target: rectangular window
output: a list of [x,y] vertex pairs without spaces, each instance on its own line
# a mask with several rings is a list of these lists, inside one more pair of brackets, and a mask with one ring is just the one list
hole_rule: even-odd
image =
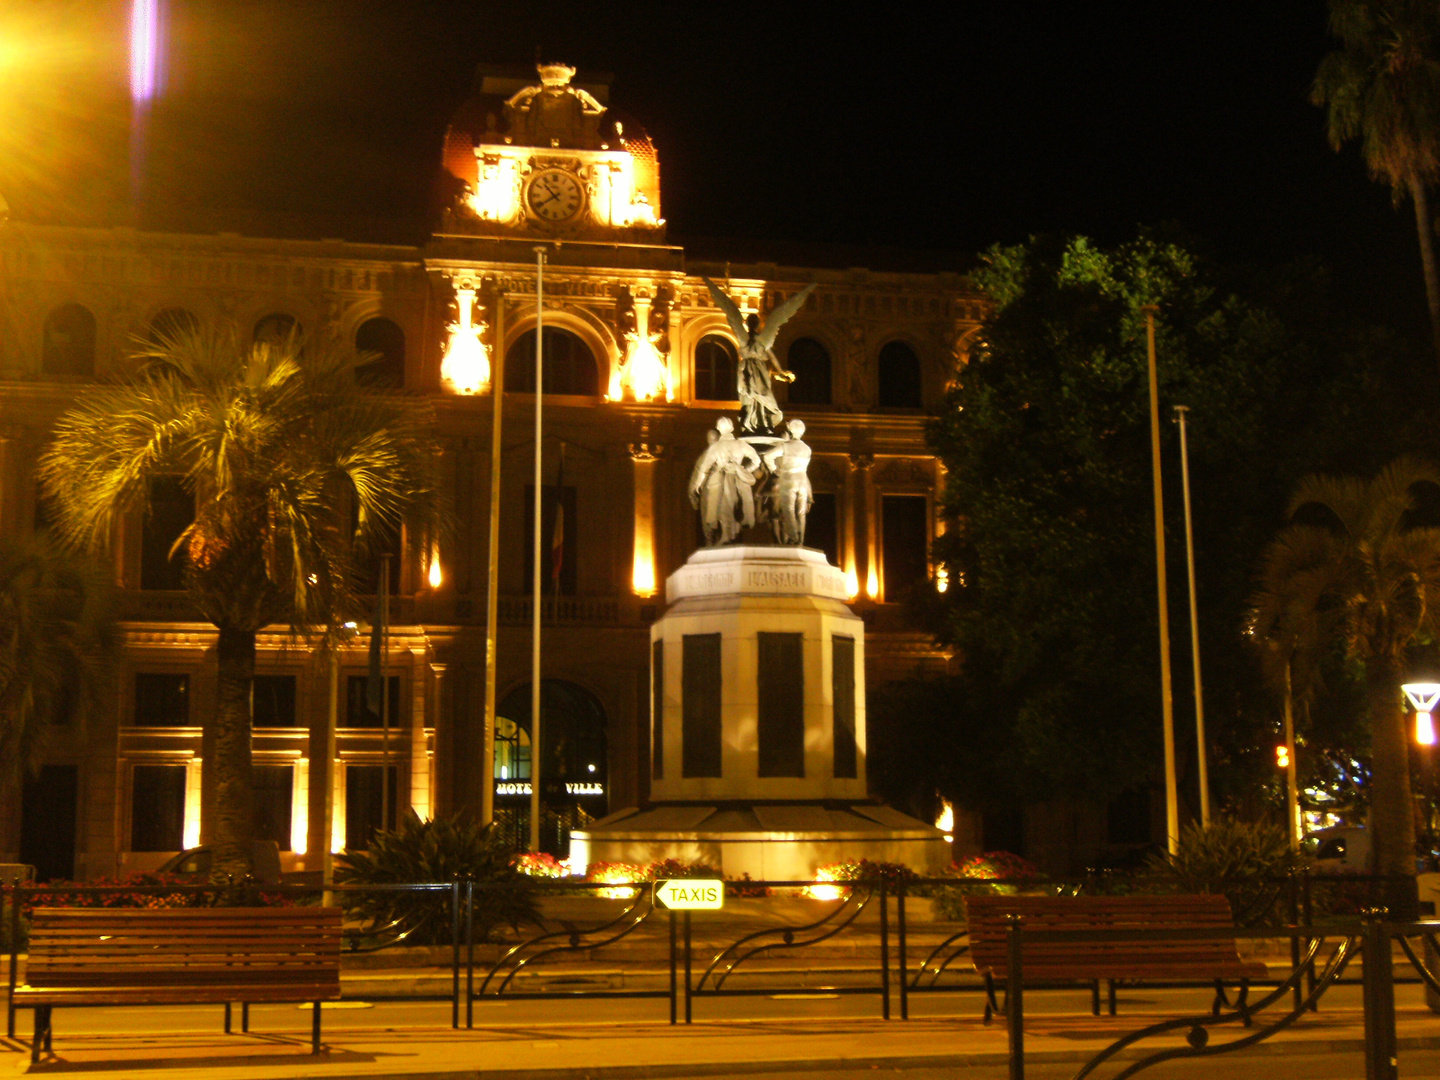
[[185,489],[179,477],[161,477],[150,482],[149,503],[142,527],[141,550],[141,590],[177,590],[183,588],[184,554],[178,551],[172,558],[171,552],[177,539],[194,522],[195,510],[193,495]]
[[296,680],[294,676],[282,675],[255,675],[252,686],[252,723],[255,728],[287,728],[296,726]]
[[[376,832],[382,828],[382,812],[384,795],[381,786],[386,767],[382,765],[347,765],[346,770],[346,849],[361,850],[368,848]],[[396,817],[397,769],[392,765],[388,770],[389,804],[389,825],[392,829]]]
[[182,851],[187,771],[186,765],[135,764],[132,771],[132,812],[131,851]]
[[291,851],[291,827],[293,780],[293,765],[253,765],[252,772],[253,839],[257,841],[274,840],[282,851]]
[[805,536],[805,546],[824,552],[831,566],[840,567],[838,515],[838,500],[836,494],[828,492],[815,492],[813,505],[807,516]]
[[[368,699],[369,676],[365,675],[349,675],[346,684],[346,710],[343,726],[379,728],[384,726],[386,716],[382,716],[381,710],[373,708]],[[400,676],[390,675],[385,677],[388,702],[383,704],[382,708],[388,708],[388,721],[391,728],[402,727]]]
[[881,502],[883,592],[885,603],[901,603],[915,588],[928,583],[928,501],[925,495],[883,495]]
[[837,778],[857,778],[857,768],[855,653],[854,638],[836,635],[832,637],[833,752],[833,775]]
[[760,632],[757,636],[758,654],[758,707],[757,711],[758,773],[760,777],[804,777],[804,735],[803,636],[799,633]]
[[682,776],[686,778],[720,777],[722,773],[721,688],[721,634],[684,635],[682,654]]
[[[541,582],[542,596],[552,596],[557,589],[555,529],[557,505],[563,512],[562,536],[559,546],[558,586],[560,595],[573,596],[577,591],[577,572],[578,530],[576,512],[576,489],[568,484],[559,490],[553,485],[544,485],[541,512],[541,539],[542,553]],[[523,593],[530,595],[533,584],[533,538],[534,486],[527,485],[525,491],[525,517],[521,535],[524,554]]]
[[664,682],[664,654],[663,641],[657,641],[652,644],[652,669],[651,722],[652,744],[652,779],[662,779],[664,766],[664,737],[663,718]]
[[[357,546],[355,552],[353,580],[355,593],[371,597],[379,593],[382,574],[382,565],[387,556],[389,561],[389,595],[396,596],[400,590],[400,553],[402,549],[401,528],[397,525],[379,526],[370,544],[363,548]],[[357,512],[352,498],[351,525],[353,533],[358,526]]]
[[178,727],[190,726],[188,700],[188,675],[172,673],[136,673],[134,682],[135,696],[134,725],[149,727]]

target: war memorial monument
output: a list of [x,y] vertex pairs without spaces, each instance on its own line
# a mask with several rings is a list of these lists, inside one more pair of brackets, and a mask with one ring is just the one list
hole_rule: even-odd
[[571,865],[670,859],[719,867],[727,876],[775,880],[809,879],[820,865],[859,858],[906,864],[922,874],[937,873],[951,858],[941,830],[867,798],[863,621],[848,607],[845,576],[818,551],[803,546],[811,493],[804,422],[784,419],[772,383],[794,379],[771,350],[781,325],[804,305],[813,285],[776,307],[762,326],[756,313],[746,316],[708,277],[705,283],[740,346],[736,374],[740,416],[719,416],[687,485],[706,542],[666,582],[667,609],[651,628],[651,801],[649,807],[622,809],[571,835]]

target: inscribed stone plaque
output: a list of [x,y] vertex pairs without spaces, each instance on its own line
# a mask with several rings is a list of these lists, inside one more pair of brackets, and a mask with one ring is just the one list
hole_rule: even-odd
[[657,641],[652,644],[652,709],[651,724],[652,746],[652,778],[657,779],[663,778],[664,725],[663,704],[664,690],[663,641]]
[[804,777],[804,674],[802,650],[803,638],[801,633],[760,632],[757,636],[758,650],[758,777]]
[[720,777],[722,773],[721,745],[721,634],[684,635],[682,654],[682,775],[686,778]]
[[832,637],[833,761],[833,775],[837,778],[855,778],[857,774],[857,743],[855,725],[855,644],[853,638],[837,635]]

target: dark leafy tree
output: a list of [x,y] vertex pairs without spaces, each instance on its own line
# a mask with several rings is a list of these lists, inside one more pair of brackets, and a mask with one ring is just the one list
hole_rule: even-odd
[[141,347],[135,358],[143,367],[133,382],[89,391],[58,421],[53,442],[41,460],[40,473],[65,538],[82,547],[104,549],[122,518],[144,507],[153,479],[177,475],[195,498],[195,517],[171,555],[184,561],[184,585],[197,608],[218,628],[218,694],[215,714],[204,719],[214,734],[216,791],[214,876],[248,872],[251,822],[251,693],[257,631],[280,622],[303,634],[337,635],[359,609],[351,590],[358,553],[408,520],[424,538],[435,519],[434,451],[427,410],[414,399],[359,389],[352,374],[358,358],[316,339],[303,344],[297,337],[245,346],[231,330],[183,330]]
[[1440,6],[1426,0],[1329,0],[1329,28],[1342,47],[1323,58],[1312,88],[1312,101],[1326,108],[1328,137],[1336,149],[1358,136],[1366,164],[1374,178],[1390,185],[1396,204],[1408,196],[1413,204],[1436,357],[1440,362],[1440,278],[1437,273],[1428,189],[1440,175]]
[[0,538],[0,787],[13,784],[41,761],[48,736],[58,722],[78,723],[99,704],[109,686],[118,650],[118,630],[110,584],[88,558],[54,544],[46,534]]
[[[1178,244],[1146,237],[1107,250],[1078,238],[991,249],[975,279],[993,302],[979,344],[931,429],[932,444],[947,465],[946,532],[936,547],[948,570],[944,635],[955,647],[964,671],[957,678],[873,692],[870,713],[878,789],[913,801],[929,786],[973,809],[1066,797],[1100,802],[1159,780],[1162,756],[1144,305],[1157,304],[1177,739],[1183,772],[1193,773],[1194,746],[1178,457],[1170,405],[1188,405],[1210,776],[1216,800],[1247,810],[1274,775],[1272,749],[1280,711],[1241,635],[1259,553],[1281,525],[1285,496],[1298,478],[1317,467],[1376,466],[1400,446],[1425,440],[1413,359],[1401,342],[1348,321],[1314,267],[1297,267],[1256,277],[1215,269]],[[1182,795],[1194,811],[1193,775],[1182,775]],[[913,748],[899,764],[891,744]]]
[[1412,646],[1440,631],[1440,527],[1416,522],[1417,488],[1440,492],[1440,469],[1425,461],[1405,456],[1370,478],[1316,475],[1301,480],[1289,504],[1291,522],[1266,550],[1250,630],[1270,668],[1272,679],[1281,681],[1288,666],[1303,689],[1314,687],[1317,664],[1336,646],[1363,669],[1369,720],[1371,777],[1370,818],[1373,856],[1377,873],[1404,877],[1415,873],[1415,829],[1405,708],[1400,690]]

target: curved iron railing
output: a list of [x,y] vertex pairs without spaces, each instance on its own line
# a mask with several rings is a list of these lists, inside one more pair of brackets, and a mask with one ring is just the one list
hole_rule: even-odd
[[1169,1032],[1188,1028],[1185,1047],[1167,1048],[1135,1061],[1114,1076],[1111,1080],[1124,1080],[1153,1065],[1181,1058],[1212,1056],[1256,1045],[1294,1024],[1305,1012],[1313,1009],[1323,995],[1338,979],[1352,958],[1358,937],[1346,937],[1339,944],[1313,987],[1299,1005],[1271,1024],[1262,1024],[1241,1038],[1222,1044],[1210,1044],[1209,1028],[1239,1020],[1249,1025],[1255,1016],[1298,986],[1323,946],[1324,939],[1312,938],[1302,961],[1278,987],[1255,1004],[1225,1012],[1182,1017],[1164,1021],[1125,1035],[1095,1056],[1076,1073],[1074,1080],[1083,1080],[1119,1052],[1144,1040]]
[[[718,992],[735,969],[752,958],[775,949],[803,948],[832,938],[850,926],[880,891],[872,887],[859,885],[847,889],[847,894],[821,919],[801,925],[766,927],[742,937],[717,954],[695,984],[694,993]],[[796,939],[797,935],[827,927],[819,936],[801,941]],[[763,938],[778,936],[781,940],[745,947]],[[713,975],[714,979],[708,991],[705,984]],[[725,969],[716,976],[716,971],[723,963]],[[848,909],[848,915],[837,920]],[[860,896],[858,903],[853,902]]]
[[[526,968],[561,953],[600,949],[626,938],[647,920],[654,910],[653,893],[648,882],[606,888],[631,888],[630,904],[619,915],[597,926],[581,930],[569,927],[556,931],[548,931],[517,944],[505,952],[487,971],[475,996],[484,996],[493,980],[502,973],[506,972],[496,986],[494,995],[506,994],[518,975]],[[623,928],[608,937],[592,940],[588,935],[605,935],[623,924]],[[523,995],[511,994],[515,998]]]

